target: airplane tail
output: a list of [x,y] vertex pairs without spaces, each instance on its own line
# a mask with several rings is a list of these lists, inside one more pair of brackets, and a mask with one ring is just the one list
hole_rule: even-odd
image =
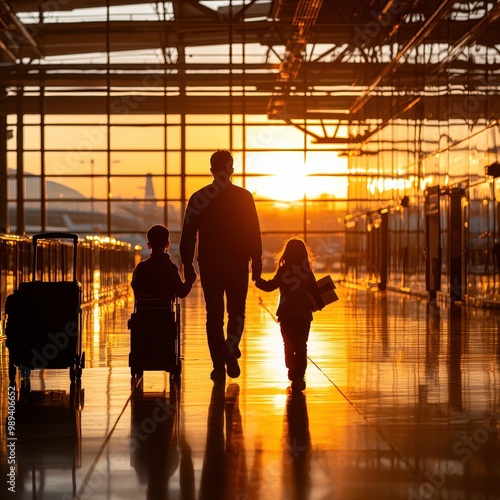
[[145,195],[145,199],[154,199],[155,197],[154,189],[152,179],[152,174],[147,174],[146,177]]

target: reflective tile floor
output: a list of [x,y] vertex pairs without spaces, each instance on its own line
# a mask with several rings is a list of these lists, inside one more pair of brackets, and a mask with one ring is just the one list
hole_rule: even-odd
[[7,371],[8,350],[1,343],[1,421],[15,423],[13,434],[7,435],[8,426],[1,425],[2,498],[51,499],[270,499],[275,500],[314,499],[500,499],[500,311],[438,305],[399,294],[362,291],[339,287],[340,301],[315,314],[310,339],[306,392],[298,394],[289,392],[280,334],[273,316],[278,295],[262,293],[250,285],[246,327],[242,345],[241,376],[216,385],[208,378],[211,368],[204,330],[204,301],[198,285],[182,304],[183,370],[179,389],[170,385],[168,373],[145,371],[141,388],[132,388],[128,365],[129,337],[127,322],[133,304],[130,298],[84,311],[83,342],[87,360],[80,387],[71,387],[67,370],[33,370],[30,394],[10,393]]

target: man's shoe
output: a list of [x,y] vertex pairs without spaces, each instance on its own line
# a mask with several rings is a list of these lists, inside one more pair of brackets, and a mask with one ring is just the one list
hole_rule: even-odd
[[226,352],[225,355],[228,376],[232,378],[238,378],[240,375],[240,369],[237,358],[232,354],[230,352]]
[[210,378],[215,381],[221,381],[225,380],[226,372],[224,367],[216,367],[218,368],[214,368],[210,375]]
[[291,385],[292,391],[301,391],[305,390],[306,386],[305,380],[303,378],[301,379],[297,379],[293,381]]
[[239,348],[238,344],[231,346],[231,345],[228,338],[225,342],[226,344],[226,350],[230,353],[232,353],[238,360],[241,356],[241,352]]

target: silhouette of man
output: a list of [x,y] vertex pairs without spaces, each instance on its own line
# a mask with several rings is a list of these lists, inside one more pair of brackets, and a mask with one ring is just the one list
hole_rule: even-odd
[[[193,283],[196,278],[193,262],[196,243],[198,237],[198,258],[200,277],[206,305],[206,327],[208,344],[213,365],[212,380],[223,379],[226,373],[226,364],[228,376],[235,378],[239,376],[240,371],[237,359],[241,356],[239,345],[244,328],[245,308],[248,285],[249,263],[251,259],[252,280],[259,278],[262,271],[262,245],[259,222],[254,201],[250,192],[232,184],[230,178],[234,171],[232,154],[226,150],[217,150],[210,158],[210,170],[214,178],[213,182],[193,194],[190,199],[185,213],[180,244],[180,254],[184,269],[185,280]],[[224,321],[225,309],[224,296],[225,294],[228,317],[226,339],[224,333]]]

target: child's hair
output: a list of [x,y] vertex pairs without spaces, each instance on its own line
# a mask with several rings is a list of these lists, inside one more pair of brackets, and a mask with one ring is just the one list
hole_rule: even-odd
[[300,238],[294,237],[286,241],[284,246],[277,256],[277,261],[278,267],[294,265],[295,264],[300,266],[305,265],[311,268],[313,257],[312,253],[304,241]]
[[163,225],[154,225],[148,229],[147,234],[147,241],[153,250],[164,250],[167,245],[168,245],[170,233],[168,229]]

